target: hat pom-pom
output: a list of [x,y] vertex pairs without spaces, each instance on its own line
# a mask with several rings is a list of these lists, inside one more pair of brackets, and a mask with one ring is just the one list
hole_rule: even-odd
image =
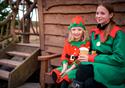
[[84,24],[84,21],[81,16],[76,16],[76,17],[72,19],[72,23],[76,23],[77,24],[81,23]]

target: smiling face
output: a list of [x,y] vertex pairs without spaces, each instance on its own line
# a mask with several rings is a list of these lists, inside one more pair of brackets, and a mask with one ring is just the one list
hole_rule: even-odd
[[113,13],[109,13],[108,8],[107,10],[104,6],[100,5],[97,7],[97,8],[95,17],[97,22],[97,23],[102,24],[107,24],[113,16]]
[[71,28],[72,37],[73,36],[75,41],[79,41],[83,35],[84,31],[83,28],[79,27],[75,27]]

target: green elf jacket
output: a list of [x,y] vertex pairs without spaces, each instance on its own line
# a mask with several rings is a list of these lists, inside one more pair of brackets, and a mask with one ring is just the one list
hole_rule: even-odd
[[[63,50],[62,54],[61,59],[62,64],[67,63],[68,63],[68,68],[70,68],[72,64],[77,64],[75,63],[74,63],[78,57],[79,56],[79,52],[80,52],[79,48],[83,47],[90,48],[90,42],[86,40],[87,41],[79,41],[75,42],[77,41],[68,42],[68,40],[66,39]],[[63,80],[65,80],[70,83],[72,80],[73,79],[75,78],[76,69],[74,69],[62,76],[58,75],[61,73],[62,67],[63,66],[61,66],[57,68],[52,70],[51,73],[54,72],[56,73],[57,77],[57,78],[56,82],[59,83]],[[73,55],[73,59],[72,57]]]
[[125,43],[124,45],[125,41],[125,33],[123,31],[122,32],[118,26],[114,26],[109,35],[107,40],[105,42],[101,42],[101,41],[103,38],[103,32],[98,29],[93,30],[91,34],[91,45],[92,50],[96,51],[98,53],[94,55],[90,55],[89,57],[89,61],[91,62],[83,62],[80,64],[92,64],[94,68],[94,79],[99,82],[103,83],[105,85],[109,88],[125,88]]

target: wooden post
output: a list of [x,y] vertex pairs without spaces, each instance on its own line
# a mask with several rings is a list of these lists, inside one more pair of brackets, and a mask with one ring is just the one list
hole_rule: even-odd
[[[30,32],[30,26],[31,18],[30,20],[30,15],[29,13],[27,17],[24,17],[24,25],[23,23],[24,29],[24,33],[29,33]],[[30,39],[30,35],[29,34],[27,35],[23,35],[23,43],[29,43],[30,42],[29,37]],[[26,10],[28,11],[30,7],[30,4],[26,3]]]
[[[39,36],[40,42],[41,56],[42,54],[42,50],[44,50],[44,27],[43,22],[44,18],[43,13],[43,0],[38,0],[37,2],[38,6],[38,10],[39,22],[39,34],[40,32]],[[45,72],[46,62],[42,62],[41,60],[40,74],[40,82],[41,88],[45,88],[45,82],[44,84],[45,80],[44,75],[46,71]]]
[[44,26],[43,22],[44,24],[43,20],[44,21],[43,8],[43,0],[38,0],[37,5],[38,3],[38,9],[39,23],[39,27],[40,35],[39,33],[40,41],[40,49],[43,50],[44,50]]
[[46,73],[48,69],[47,70],[48,66],[48,62],[46,61],[41,61],[40,74],[40,82],[41,88],[45,88],[45,73]]

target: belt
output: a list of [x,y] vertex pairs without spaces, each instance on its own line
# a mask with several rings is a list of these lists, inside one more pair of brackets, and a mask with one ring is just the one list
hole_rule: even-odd
[[70,55],[66,54],[65,57],[68,58],[74,59],[74,60],[78,58],[78,56]]

